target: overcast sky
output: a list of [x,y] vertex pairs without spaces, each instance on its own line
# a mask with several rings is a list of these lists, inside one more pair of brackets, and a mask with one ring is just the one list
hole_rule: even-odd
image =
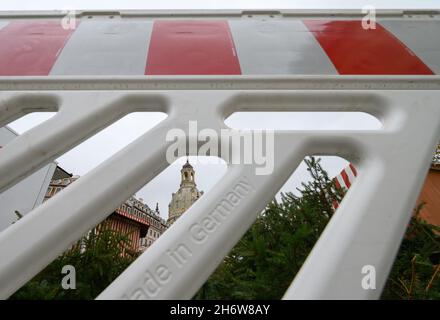
[[[314,0],[286,1],[279,0],[263,1],[226,0],[220,1],[199,0],[186,1],[178,0],[172,1],[120,0],[74,0],[70,1],[54,0],[13,0],[15,1],[0,1],[0,10],[52,10],[75,9],[173,9],[218,9],[283,8],[287,9],[346,8],[360,8],[365,5],[373,5],[379,8],[439,8],[439,1],[421,0],[410,0],[369,1],[353,0],[348,1]],[[61,157],[57,160],[62,167],[73,174],[84,175],[92,169],[144,133],[166,117],[159,113],[136,113],[127,116]],[[227,121],[228,126],[244,129],[333,129],[337,128],[354,129],[376,129],[381,125],[372,117],[360,114],[328,114],[320,113],[286,114],[274,113],[270,116],[266,115],[255,115],[251,118],[235,115]],[[177,191],[180,181],[180,171],[184,158],[170,167],[137,193],[152,209],[159,202],[162,217],[167,218],[168,212],[168,205],[171,198],[171,193]],[[196,163],[196,158],[190,158],[196,170],[196,181],[200,190],[209,191],[226,171],[226,165]],[[21,133],[47,119],[52,114],[31,114],[10,124],[12,128]],[[308,180],[308,174],[302,164],[282,189],[282,191],[292,191],[303,181]],[[337,174],[347,165],[346,161],[333,157],[327,157],[322,160],[324,166],[332,176]]]

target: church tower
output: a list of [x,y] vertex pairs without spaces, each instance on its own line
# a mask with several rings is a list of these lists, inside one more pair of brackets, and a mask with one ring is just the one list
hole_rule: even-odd
[[181,180],[180,187],[177,192],[172,194],[172,199],[169,205],[169,211],[168,224],[172,224],[196,201],[203,195],[203,191],[199,192],[196,186],[195,179],[195,172],[192,166],[187,159],[187,162],[183,166],[181,170]]

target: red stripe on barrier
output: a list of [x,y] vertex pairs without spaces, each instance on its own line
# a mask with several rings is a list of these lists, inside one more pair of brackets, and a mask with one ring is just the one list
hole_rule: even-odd
[[305,20],[304,23],[313,34],[332,62],[340,74],[357,74],[374,75],[378,74],[401,75],[419,74],[422,75],[431,75],[435,73],[427,66],[407,47],[399,40],[378,23],[376,23],[376,29],[363,29],[361,21],[343,21],[321,20]]
[[349,166],[350,167],[352,171],[354,176],[356,177],[357,175],[357,171],[355,167],[350,163]]
[[335,187],[338,189],[342,189],[342,188],[336,176],[334,179],[335,183]]
[[0,76],[27,76],[48,75],[58,56],[73,31],[72,29],[64,30],[60,21],[42,21],[38,22],[20,21],[16,21],[9,24],[0,30]]
[[229,26],[226,21],[197,21],[156,21],[153,27],[145,72],[148,75],[240,75],[241,71],[238,59]]
[[351,184],[348,176],[345,170],[342,170],[341,173],[341,175],[343,179],[347,189],[350,188]]

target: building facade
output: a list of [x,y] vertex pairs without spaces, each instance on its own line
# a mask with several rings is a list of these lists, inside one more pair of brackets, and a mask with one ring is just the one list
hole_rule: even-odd
[[[152,210],[148,205],[144,203],[142,199],[137,199],[134,195],[123,203],[111,214],[95,228],[99,229],[105,223],[106,227],[128,236],[130,240],[130,247],[126,249],[132,252],[144,252],[168,227],[166,221],[161,217],[158,208],[156,204],[156,210]],[[66,174],[61,168],[57,167],[54,175],[57,179],[52,180],[46,193],[45,201],[54,196],[79,178],[79,176],[74,176]]]
[[199,191],[195,182],[195,173],[194,169],[187,159],[187,162],[183,166],[181,170],[181,180],[180,187],[176,193],[172,193],[172,199],[169,205],[169,213],[167,222],[170,225],[176,221],[189,207],[203,195],[203,191]]

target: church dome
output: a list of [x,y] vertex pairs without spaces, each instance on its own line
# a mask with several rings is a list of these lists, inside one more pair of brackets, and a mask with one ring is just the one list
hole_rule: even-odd
[[203,195],[203,191],[199,191],[196,186],[195,179],[195,172],[192,166],[187,159],[187,162],[183,166],[181,170],[181,180],[180,187],[176,192],[172,194],[172,198],[169,207],[168,223],[171,224],[178,218],[196,201]]
[[192,165],[189,163],[188,158],[187,161],[183,166],[183,168],[186,168],[193,169]]

